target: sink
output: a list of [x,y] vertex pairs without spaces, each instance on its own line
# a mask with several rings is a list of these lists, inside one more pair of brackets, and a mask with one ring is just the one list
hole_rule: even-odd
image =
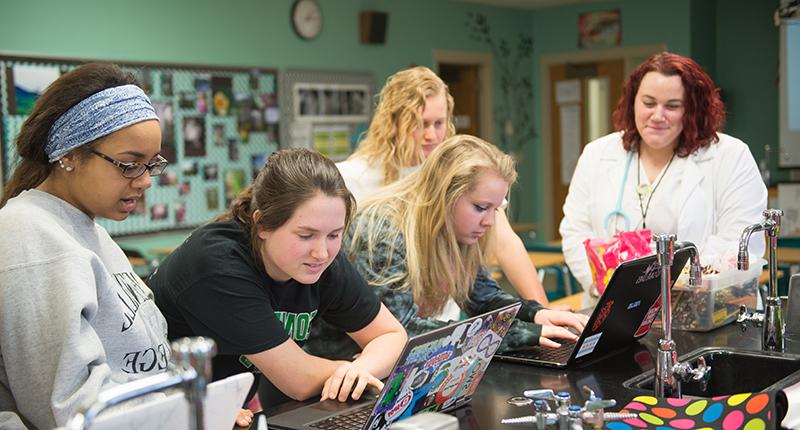
[[[705,381],[682,382],[681,389],[683,396],[710,397],[748,392],[754,392],[781,388],[800,380],[800,355],[763,351],[752,351],[730,348],[707,347],[695,350],[679,358],[679,362],[687,362],[696,368],[699,357],[703,357],[711,370]],[[623,386],[628,389],[653,393],[654,389],[654,369],[623,382]]]

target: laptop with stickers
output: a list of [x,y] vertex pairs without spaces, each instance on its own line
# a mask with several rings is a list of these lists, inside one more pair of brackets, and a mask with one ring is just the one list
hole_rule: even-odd
[[[593,311],[583,331],[575,342],[558,340],[562,347],[556,348],[537,346],[525,349],[497,354],[495,358],[501,361],[553,367],[571,367],[601,358],[615,352],[619,351],[647,334],[661,307],[660,288],[661,269],[657,260],[657,254],[624,262],[618,266]],[[673,285],[690,257],[688,249],[680,249],[676,246],[671,272],[671,278]]]
[[377,399],[373,398],[342,403],[335,400],[328,400],[300,407],[268,418],[269,428],[294,430],[305,429],[313,430],[326,429],[383,430],[393,422],[423,411],[450,411],[469,402],[493,356],[520,308],[520,302],[434,330],[409,339]]

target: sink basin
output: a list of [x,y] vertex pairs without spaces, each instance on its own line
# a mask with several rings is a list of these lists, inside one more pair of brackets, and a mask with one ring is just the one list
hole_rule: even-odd
[[[751,351],[729,348],[707,347],[695,350],[679,358],[679,362],[688,362],[696,368],[699,357],[704,357],[707,365],[711,367],[707,380],[684,382],[680,385],[683,396],[710,397],[748,392],[756,392],[771,389],[778,389],[800,380],[800,355],[761,351]],[[654,393],[654,369],[623,382],[623,386],[629,389]]]

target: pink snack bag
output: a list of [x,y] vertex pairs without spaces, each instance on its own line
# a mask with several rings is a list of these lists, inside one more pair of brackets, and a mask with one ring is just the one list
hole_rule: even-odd
[[615,234],[611,240],[597,239],[588,239],[583,241],[594,281],[599,293],[602,294],[615,269],[622,262],[649,255],[653,253],[650,243],[652,237],[651,230],[639,230],[635,231],[625,231]]

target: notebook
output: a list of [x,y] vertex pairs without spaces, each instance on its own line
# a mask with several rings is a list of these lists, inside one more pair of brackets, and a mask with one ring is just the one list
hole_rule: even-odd
[[[562,346],[558,348],[552,348],[537,346],[526,349],[498,354],[494,357],[501,361],[556,367],[570,367],[599,359],[621,350],[647,334],[655,318],[660,314],[661,304],[660,291],[661,271],[656,254],[621,263],[614,272],[583,330],[576,342],[557,340]],[[688,249],[679,249],[677,243],[671,270],[671,280],[673,284],[680,274],[690,257]]]
[[[189,406],[183,392],[181,391],[127,408],[112,410],[100,414],[91,427],[92,430],[151,429],[161,428],[168,429],[189,429]],[[254,380],[253,374],[248,372],[234,375],[207,385],[207,392],[204,401],[204,424],[206,429],[230,429],[234,427],[235,421]]]
[[269,417],[267,421],[270,429],[309,430],[331,429],[378,430],[385,429],[393,422],[407,417],[421,411],[448,411],[459,407],[469,402],[493,356],[520,308],[520,302],[410,338],[385,382],[384,388],[377,398],[359,400],[344,403],[332,400],[311,404]]

